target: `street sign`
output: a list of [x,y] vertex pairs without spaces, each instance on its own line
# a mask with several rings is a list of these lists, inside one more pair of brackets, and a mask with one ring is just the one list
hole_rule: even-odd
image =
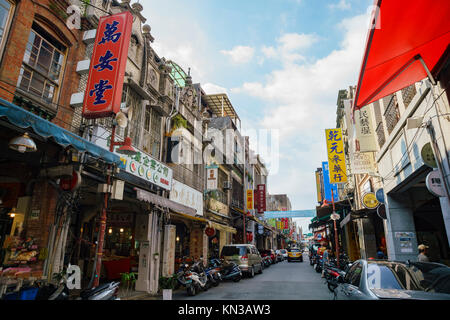
[[378,207],[380,203],[379,202],[377,199],[375,194],[371,192],[363,195],[362,203],[365,208],[370,209],[374,209]]
[[384,195],[384,191],[383,188],[381,188],[377,190],[375,194],[376,194],[376,199],[381,203],[385,203]]
[[332,213],[334,214],[331,214],[330,218],[333,220],[338,220],[340,217],[340,215],[336,213]]
[[426,180],[426,185],[428,190],[434,195],[438,197],[445,197],[446,195],[443,183],[442,182],[441,176],[439,171],[438,170],[434,170],[427,175]]
[[433,151],[430,141],[422,147],[421,154],[422,159],[424,163],[425,164],[430,167],[432,168],[436,168],[438,167],[437,164]]
[[377,209],[377,215],[382,219],[387,219],[386,213],[386,209],[384,204],[381,204]]

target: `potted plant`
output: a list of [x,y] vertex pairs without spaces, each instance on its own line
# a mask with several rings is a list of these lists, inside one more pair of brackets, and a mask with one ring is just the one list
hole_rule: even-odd
[[176,276],[175,274],[170,277],[160,277],[159,281],[159,285],[160,289],[162,289],[163,296],[163,300],[172,300],[172,292],[175,287],[177,280]]

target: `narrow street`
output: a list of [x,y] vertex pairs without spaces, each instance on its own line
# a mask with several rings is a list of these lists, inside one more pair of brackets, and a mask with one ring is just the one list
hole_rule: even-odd
[[231,281],[223,282],[217,287],[214,287],[205,292],[201,292],[195,296],[191,297],[187,295],[186,290],[180,290],[173,293],[173,300],[332,300],[333,296],[328,290],[320,274],[315,272],[309,263],[307,254],[304,254],[304,262],[290,262],[285,261],[272,265],[268,268],[264,269],[263,273],[252,278],[243,278],[240,282],[236,283]]

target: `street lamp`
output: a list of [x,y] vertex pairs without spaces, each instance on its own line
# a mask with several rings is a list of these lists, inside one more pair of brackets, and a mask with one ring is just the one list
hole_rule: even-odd
[[35,142],[30,138],[28,133],[26,132],[21,136],[19,136],[12,139],[9,143],[9,148],[19,152],[22,153],[29,152],[33,152],[37,151],[37,148]]

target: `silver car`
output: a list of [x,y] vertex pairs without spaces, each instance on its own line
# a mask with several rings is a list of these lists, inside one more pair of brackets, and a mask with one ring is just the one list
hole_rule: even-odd
[[334,298],[341,300],[363,300],[386,299],[440,300],[450,300],[450,268],[442,264],[436,263],[402,262],[380,260],[356,260],[345,275],[344,279],[339,279],[339,285],[334,291]]
[[234,244],[230,245],[226,245],[222,248],[221,257],[222,258],[228,261],[231,261],[235,263],[239,266],[243,273],[246,273],[249,277],[253,277],[257,273],[262,273],[263,269],[262,258],[259,252],[254,245],[248,244]]

